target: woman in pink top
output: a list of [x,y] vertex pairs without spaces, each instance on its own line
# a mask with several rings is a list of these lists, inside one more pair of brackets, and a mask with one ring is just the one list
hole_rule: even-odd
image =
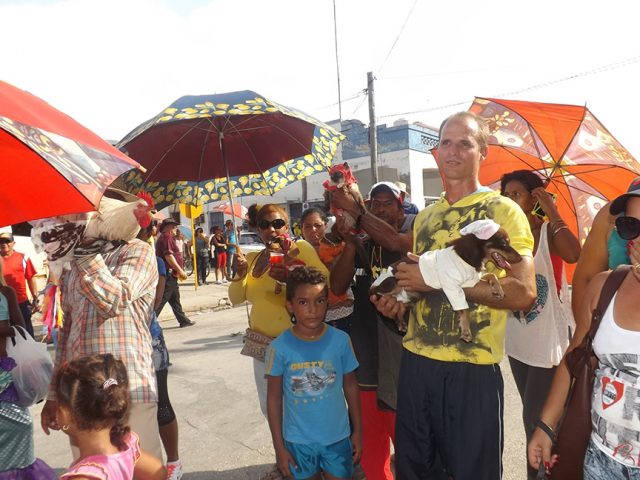
[[77,359],[63,365],[57,374],[56,387],[58,405],[57,420],[63,431],[70,436],[79,449],[81,457],[59,478],[78,480],[130,480],[134,478],[142,480],[165,480],[166,471],[160,460],[141,450],[138,444],[138,436],[127,427],[129,404],[128,378],[124,364],[110,354],[101,354]]

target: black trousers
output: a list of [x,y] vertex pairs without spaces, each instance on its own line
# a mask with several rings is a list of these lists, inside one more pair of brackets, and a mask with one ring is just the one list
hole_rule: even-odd
[[186,316],[181,305],[179,287],[177,278],[170,273],[167,273],[165,287],[163,297],[155,311],[157,316],[159,317],[162,310],[167,302],[168,302],[173,311],[174,314],[180,325],[189,323],[189,320]]
[[446,480],[450,478],[457,480],[498,480],[502,478],[503,425],[503,379],[498,365],[479,365],[462,362],[446,362],[434,360],[404,350],[400,371],[396,421],[396,479],[401,480]]
[[[551,386],[556,367],[548,368],[535,367],[519,361],[511,357],[508,357],[511,369],[523,406],[522,416],[526,437],[526,444],[527,446],[535,429],[535,422],[539,417]],[[526,447],[525,450],[525,459],[527,467],[527,477],[531,480],[535,480],[537,475],[537,471],[529,465],[526,456]]]
[[197,270],[198,280],[199,284],[204,284],[206,280],[207,274],[207,268],[209,261],[209,256],[202,255],[197,257]]

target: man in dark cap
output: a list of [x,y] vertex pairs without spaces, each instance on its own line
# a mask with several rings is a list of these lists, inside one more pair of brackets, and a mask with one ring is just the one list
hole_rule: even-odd
[[194,326],[195,322],[186,317],[181,304],[178,280],[188,278],[183,268],[184,264],[183,255],[181,250],[177,244],[175,238],[178,223],[170,218],[163,220],[159,227],[160,234],[156,243],[156,255],[163,259],[165,262],[168,274],[167,274],[165,287],[163,297],[155,310],[158,317],[167,301],[172,309],[179,323],[180,327]]

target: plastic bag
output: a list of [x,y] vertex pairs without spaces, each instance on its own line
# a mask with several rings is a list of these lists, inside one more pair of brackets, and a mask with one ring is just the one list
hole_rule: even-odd
[[6,346],[7,356],[11,357],[16,361],[16,366],[11,372],[14,386],[17,391],[19,399],[18,404],[23,407],[29,407],[44,399],[48,392],[53,370],[53,362],[45,344],[35,341],[22,327],[13,326],[15,337],[7,337]]

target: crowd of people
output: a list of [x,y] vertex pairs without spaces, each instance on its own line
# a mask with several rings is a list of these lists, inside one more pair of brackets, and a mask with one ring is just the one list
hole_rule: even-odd
[[[440,198],[421,211],[408,201],[405,185],[383,181],[372,185],[364,202],[340,189],[331,194],[332,209],[342,213],[332,218],[319,206],[305,210],[297,223],[300,235],[291,237],[288,211],[274,203],[250,206],[247,221],[265,245],[261,251],[242,254],[233,221],[212,228],[209,237],[198,227],[193,243],[198,283],[205,286],[210,269],[217,284],[227,284],[232,304],[250,303],[242,354],[252,358],[258,405],[271,430],[277,463],[262,479],[440,479],[498,479],[502,477],[504,386],[499,364],[506,354],[522,403],[522,421],[527,440],[527,478],[542,478],[564,459],[553,455],[553,441],[562,418],[571,382],[564,356],[583,341],[610,270],[621,265],[633,265],[606,311],[592,344],[599,361],[592,403],[593,432],[584,459],[584,478],[640,478],[640,421],[636,399],[640,384],[640,319],[634,294],[640,277],[640,179],[600,211],[582,248],[538,174],[521,170],[504,174],[498,192],[480,184],[478,173],[487,151],[488,130],[483,121],[468,111],[449,116],[441,125],[437,159],[445,188]],[[61,430],[68,435],[74,462],[62,479],[180,479],[183,471],[178,448],[178,418],[170,402],[168,387],[169,351],[157,317],[168,302],[181,328],[194,325],[181,307],[179,280],[186,278],[177,222],[167,218],[157,226],[159,237],[153,241],[154,222],[141,221],[138,237],[111,240],[84,238],[74,250],[60,283],[65,319],[56,350],[54,374],[40,420],[44,431]],[[4,339],[16,334],[11,325],[28,325],[29,314],[40,307],[28,300],[27,286],[35,299],[32,265],[13,251],[13,236],[4,234],[0,244],[0,479],[55,478],[52,470],[34,456],[29,410],[16,404]],[[461,338],[460,315],[443,291],[429,286],[423,260],[427,252],[443,250],[464,234],[484,240],[494,234],[467,228],[488,219],[502,229],[519,260],[507,266],[493,255],[483,267],[498,278],[501,296],[489,280],[464,288],[472,338]],[[378,277],[392,271],[405,296],[369,293]],[[572,295],[566,279],[565,264],[576,264]]]

